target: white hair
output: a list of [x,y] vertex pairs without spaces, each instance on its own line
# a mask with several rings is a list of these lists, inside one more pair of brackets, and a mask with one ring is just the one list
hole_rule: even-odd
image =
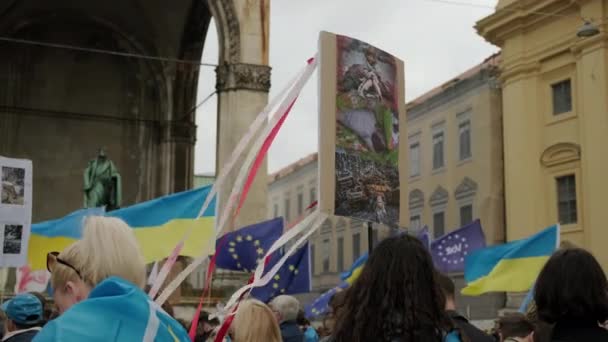
[[[100,217],[92,216],[85,220],[82,239],[67,247],[58,257],[67,262],[80,272],[83,280],[93,287],[110,276],[117,276],[129,281],[142,288],[145,284],[145,263],[133,231],[125,222],[120,219],[111,217]],[[53,287],[57,288],[70,280],[77,279],[76,272],[58,262],[53,270],[51,279]]]
[[272,300],[269,304],[270,307],[281,315],[281,322],[287,321],[291,321],[296,320],[298,313],[300,309],[300,305],[299,301],[295,298],[291,296],[285,295],[280,295]]

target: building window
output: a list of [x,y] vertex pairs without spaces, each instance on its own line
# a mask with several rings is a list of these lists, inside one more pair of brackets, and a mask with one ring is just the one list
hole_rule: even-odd
[[323,242],[323,249],[322,254],[323,252],[322,258],[323,258],[322,262],[323,266],[323,272],[325,273],[329,272],[330,264],[330,240],[328,239],[324,239]]
[[472,205],[468,204],[470,205],[465,205],[461,207],[460,208],[460,226],[464,226],[472,222],[473,220],[473,212]]
[[339,237],[337,241],[337,254],[338,252],[337,259],[337,264],[338,272],[340,272],[344,271],[344,241],[343,237]]
[[437,238],[443,235],[444,235],[445,227],[445,221],[444,212],[437,212],[433,214],[433,232],[434,238]]
[[553,84],[552,86],[553,112],[554,115],[558,115],[563,113],[572,112],[572,102],[571,83],[570,79]]
[[279,216],[279,209],[278,204],[274,204],[273,209],[273,217],[275,217],[275,218]]
[[352,240],[352,245],[353,261],[359,258],[361,254],[361,237],[359,233],[357,233],[353,235]]
[[459,124],[459,160],[465,160],[471,157],[471,132],[470,121],[466,120]]
[[310,246],[310,252],[311,268],[311,272],[313,275],[316,274],[315,263],[316,265],[315,254],[315,246],[316,245],[312,244]]
[[410,145],[410,153],[409,157],[410,165],[410,177],[420,176],[420,144],[417,142]]
[[575,175],[569,175],[556,178],[557,184],[558,212],[560,224],[573,224],[577,223],[577,209],[576,184]]
[[290,200],[291,199],[287,198],[285,200],[285,219],[286,221],[290,221]]
[[314,187],[313,186],[310,190],[310,204],[315,203],[313,202],[317,201],[316,188]]
[[444,165],[444,132],[439,132],[433,135],[433,169],[441,169]]
[[421,224],[421,220],[420,215],[414,215],[410,217],[410,228],[412,229],[416,229],[420,228]]
[[299,193],[297,197],[297,204],[298,216],[302,215],[303,213],[304,206],[303,199],[304,201],[303,195],[304,197],[303,193]]

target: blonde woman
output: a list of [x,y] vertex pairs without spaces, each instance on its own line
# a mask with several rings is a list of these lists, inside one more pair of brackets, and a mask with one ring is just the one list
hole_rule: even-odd
[[231,327],[232,332],[231,335],[233,342],[282,342],[280,330],[274,314],[268,306],[257,300],[251,299],[243,302],[239,307]]
[[47,324],[43,330],[36,336],[35,341],[189,341],[187,334],[181,325],[167,314],[142,291],[145,281],[145,264],[132,229],[120,219],[107,217],[90,217],[85,221],[82,239],[69,246],[62,253],[52,252],[47,255],[47,267],[51,274],[51,284],[54,290],[54,299],[61,315]]

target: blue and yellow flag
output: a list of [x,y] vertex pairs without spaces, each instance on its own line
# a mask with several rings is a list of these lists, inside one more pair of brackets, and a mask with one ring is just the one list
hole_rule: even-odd
[[358,258],[353,264],[348,271],[341,273],[341,280],[347,283],[347,284],[352,285],[354,281],[358,278],[364,266],[368,259],[368,253],[365,253]]
[[[211,185],[196,189],[166,196],[107,213],[104,216],[116,217],[123,220],[133,228],[147,263],[153,262],[167,257],[184,235],[188,228],[193,226],[190,237],[185,243],[180,255],[196,257],[200,255],[205,247],[210,246],[210,253],[214,248],[213,243],[209,244],[209,240],[213,238],[213,231],[215,207],[215,198],[201,218],[196,219],[206,197],[211,189]],[[81,238],[83,221],[86,216],[99,216],[104,214],[103,208],[79,210],[63,218],[32,225],[28,259],[33,270],[46,268],[46,253],[53,251],[61,251],[72,243]]]
[[[306,293],[311,291],[310,249],[308,242],[286,259],[285,263],[281,266],[270,282],[266,286],[253,288],[251,292],[251,296],[261,301],[266,302],[277,296],[285,294],[293,294]],[[270,262],[266,265],[265,270],[271,270],[282,257],[284,253],[276,253],[271,256]]]
[[334,295],[339,292],[349,287],[349,284],[345,282],[341,282],[339,285],[327,291],[308,305],[305,306],[305,314],[307,319],[313,319],[317,317],[326,313],[329,309],[329,304]]
[[191,234],[185,243],[180,255],[194,257],[200,256],[206,246],[210,246],[208,253],[212,253],[214,249],[214,243],[209,244],[209,240],[214,238],[215,199],[212,200],[210,205],[199,219],[196,218],[205,200],[211,189],[211,185],[166,196],[107,213],[106,216],[121,218],[134,229],[146,262],[150,263],[168,257],[189,228],[193,226]]
[[28,250],[28,262],[32,270],[41,270],[46,269],[46,257],[49,252],[56,251],[60,252],[77,240],[81,238],[82,227],[85,217],[90,216],[104,216],[104,208],[91,208],[89,209],[82,209],[69,214],[63,218],[32,224]]
[[465,278],[467,285],[461,292],[465,295],[478,295],[489,292],[521,292],[529,290],[534,283],[543,266],[559,245],[559,226],[555,225],[546,229],[535,235],[528,238],[479,250],[469,255],[465,261]]

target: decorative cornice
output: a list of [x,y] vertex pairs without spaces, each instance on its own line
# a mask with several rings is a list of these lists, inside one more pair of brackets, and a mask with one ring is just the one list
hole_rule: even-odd
[[336,231],[344,231],[346,229],[347,223],[345,219],[341,218],[336,222]]
[[264,92],[269,92],[271,84],[271,67],[264,65],[260,65],[240,63],[228,64],[225,63],[220,65],[216,68],[217,80],[216,88],[218,92],[222,92],[234,90],[248,90]]
[[432,194],[429,200],[429,204],[433,207],[442,205],[447,203],[449,196],[448,191],[444,188],[442,186],[438,186]]
[[424,206],[424,194],[421,190],[417,189],[413,190],[409,193],[409,207],[410,209],[414,209],[419,208]]
[[[504,41],[510,37],[524,32],[529,27],[543,21],[556,20],[558,15],[572,8],[572,6],[577,6],[576,1],[566,0],[519,0],[499,8],[492,14],[478,21],[475,26],[478,34],[494,45],[501,47],[504,45]],[[552,13],[554,16],[538,15],[539,12]]]
[[549,147],[542,153],[540,161],[542,165],[546,167],[550,167],[566,163],[580,160],[581,154],[581,150],[578,144],[566,142],[562,142],[553,145]]
[[332,231],[333,225],[332,221],[330,219],[326,219],[324,223],[322,224],[321,229],[321,233],[323,234],[328,233]]
[[469,198],[474,196],[477,191],[478,187],[477,183],[468,177],[465,177],[455,190],[454,194],[456,199],[459,200],[465,198]]

